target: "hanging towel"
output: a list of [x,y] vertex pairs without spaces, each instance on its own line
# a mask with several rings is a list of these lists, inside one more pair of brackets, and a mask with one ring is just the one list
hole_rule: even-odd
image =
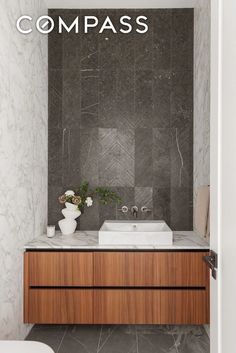
[[210,191],[209,186],[202,186],[198,188],[196,201],[195,216],[195,228],[198,234],[204,237],[206,237],[208,232],[209,232],[209,224],[208,222],[210,198]]

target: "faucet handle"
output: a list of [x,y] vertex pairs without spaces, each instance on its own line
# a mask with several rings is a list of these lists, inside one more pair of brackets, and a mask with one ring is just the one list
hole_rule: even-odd
[[142,214],[143,213],[152,212],[152,209],[145,206],[142,206],[141,209]]
[[124,205],[125,206],[123,206],[117,210],[120,211],[123,213],[127,213],[129,209],[128,208],[128,207]]

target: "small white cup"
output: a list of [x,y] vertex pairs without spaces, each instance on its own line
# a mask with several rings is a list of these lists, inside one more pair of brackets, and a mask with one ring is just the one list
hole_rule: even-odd
[[47,237],[51,238],[55,236],[55,225],[51,225],[47,226]]

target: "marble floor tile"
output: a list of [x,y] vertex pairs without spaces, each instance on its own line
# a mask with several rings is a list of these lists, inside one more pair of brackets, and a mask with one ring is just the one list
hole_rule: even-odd
[[26,340],[31,341],[36,341],[44,343],[51,347],[54,351],[55,353],[58,351],[59,347],[61,344],[65,335],[67,329],[67,325],[35,325],[26,338]]
[[[61,353],[63,352],[67,352],[67,347],[70,342],[73,342],[72,345],[70,352],[73,352],[73,346],[77,346],[77,349],[80,352],[86,351],[91,352],[96,352],[101,334],[101,326],[99,325],[92,325],[94,326],[86,325],[71,325],[70,327],[69,325],[67,332],[63,341],[64,341],[62,346],[59,352]],[[64,349],[65,346],[66,350],[62,350]]]
[[162,335],[151,335],[153,336],[147,335],[139,335],[138,338],[138,353],[164,353],[162,352],[169,353],[179,353],[176,349],[173,337],[164,334]]
[[55,353],[210,353],[210,348],[209,338],[202,326],[196,326],[152,325],[62,325],[35,325],[26,339],[43,342],[51,346]]
[[[135,325],[134,327],[125,325],[123,326],[116,326],[110,327],[110,331],[109,332],[105,332],[105,335],[102,342],[101,343],[97,352],[102,353],[137,353],[137,343]],[[104,327],[106,331],[106,329],[108,328]]]
[[174,336],[175,342],[178,352],[179,353],[209,353],[210,351],[210,343],[209,338],[206,333],[203,327],[199,326],[176,326],[172,331]]
[[89,352],[84,344],[78,339],[72,336],[66,335],[65,336],[65,337],[59,347],[59,349],[54,353],[87,353]]

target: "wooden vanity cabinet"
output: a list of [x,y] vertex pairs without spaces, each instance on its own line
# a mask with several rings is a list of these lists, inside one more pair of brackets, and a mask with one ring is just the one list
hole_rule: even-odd
[[201,251],[67,251],[27,251],[24,255],[24,323],[61,324],[67,323],[102,324],[204,324],[209,323],[209,271],[201,258],[209,253]]

